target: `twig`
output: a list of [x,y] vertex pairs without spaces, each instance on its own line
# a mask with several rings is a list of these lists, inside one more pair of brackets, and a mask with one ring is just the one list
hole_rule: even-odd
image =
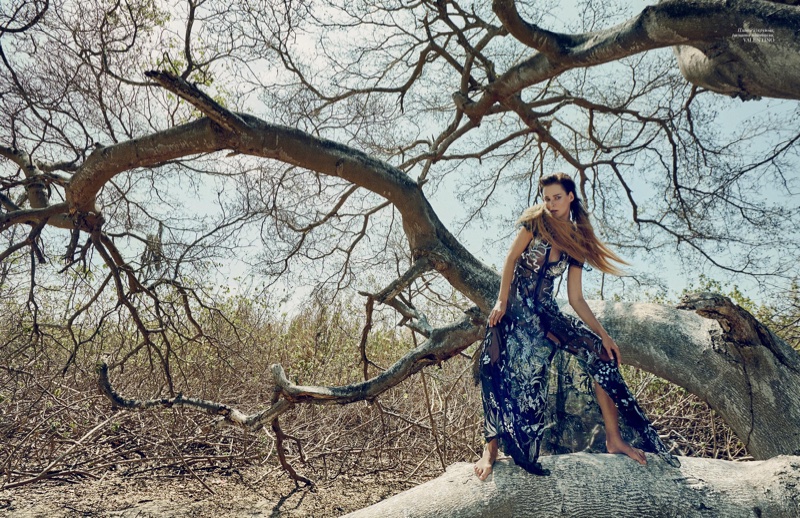
[[49,464],[36,476],[25,480],[4,485],[1,489],[4,490],[22,486],[51,476],[50,470],[76,448],[77,446],[82,445],[83,441],[87,439],[107,424],[107,423],[115,417],[113,415],[93,428],[77,441],[65,452]]

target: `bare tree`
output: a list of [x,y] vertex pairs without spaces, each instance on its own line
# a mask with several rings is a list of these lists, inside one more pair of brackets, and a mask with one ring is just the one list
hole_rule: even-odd
[[[122,407],[188,404],[250,428],[270,423],[280,438],[279,416],[297,403],[345,403],[372,398],[428,365],[447,360],[478,340],[500,279],[445,226],[428,199],[439,190],[452,188],[464,203],[461,230],[496,215],[511,189],[520,208],[535,202],[537,177],[558,167],[577,171],[582,197],[589,203],[606,239],[633,255],[660,251],[784,287],[797,273],[799,214],[780,203],[796,193],[797,108],[732,132],[720,132],[713,115],[723,96],[800,99],[800,8],[789,2],[665,1],[635,12],[584,1],[579,26],[547,29],[559,21],[545,10],[520,2],[496,0],[490,8],[447,0],[409,2],[236,1],[17,2],[2,13],[0,105],[5,122],[0,139],[0,229],[4,236],[2,283],[11,282],[26,299],[32,345],[53,327],[69,331],[65,348],[74,352],[97,338],[111,314],[134,322],[136,343],[110,354],[98,368],[105,392]],[[217,262],[236,259],[274,283],[305,277],[328,289],[360,289],[370,302],[391,307],[424,341],[385,371],[348,387],[296,386],[277,365],[273,406],[250,417],[227,405],[184,397],[174,375],[182,370],[179,349],[196,340],[214,341],[198,323],[198,312],[228,318],[215,304],[212,287],[196,281],[214,276]],[[759,459],[800,449],[800,438],[777,440],[800,421],[788,400],[763,398],[775,411],[762,421],[752,414],[759,391],[752,356],[742,356],[724,380],[737,380],[725,413]],[[644,343],[626,343],[632,362],[712,399],[698,379],[703,364],[666,369],[690,353],[692,343],[676,344],[672,358]],[[165,396],[151,401],[127,400],[112,390],[108,374],[139,355],[160,366]],[[800,390],[797,353],[761,330],[722,341],[785,372],[790,395]],[[440,301],[442,288],[455,290],[471,310],[456,322],[431,322],[407,293]],[[37,307],[45,291],[59,285],[69,292],[79,282],[88,296],[64,302],[63,320],[43,322]],[[108,296],[116,302],[89,331],[78,325],[86,311]],[[363,275],[378,268],[382,290],[363,285]],[[28,362],[33,354],[21,348],[8,361]],[[760,327],[734,311],[725,320]],[[728,307],[714,298],[703,310]],[[649,327],[648,320],[629,319],[635,325]]]

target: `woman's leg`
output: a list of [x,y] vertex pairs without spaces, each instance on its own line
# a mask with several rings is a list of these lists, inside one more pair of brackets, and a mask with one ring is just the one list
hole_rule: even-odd
[[[614,360],[604,360],[596,354],[588,355],[589,361],[585,362],[585,368],[611,398],[628,423],[641,434],[654,452],[658,454],[661,458],[674,467],[680,467],[680,461],[669,452],[669,448],[662,442],[656,431],[625,383]],[[600,348],[605,355],[605,352],[602,348],[602,342],[598,337],[595,346]]]
[[476,465],[476,474],[488,476],[487,466],[494,462],[498,446],[520,466],[533,474],[544,475],[550,473],[537,462],[544,431],[544,418],[546,413],[549,364],[555,351],[554,344],[543,337],[539,328],[532,325],[520,325],[504,318],[496,328],[488,328],[482,347],[479,375],[482,389],[482,400],[484,411],[484,437],[488,444],[481,461]]
[[[551,317],[548,323],[549,331],[548,337],[554,340],[559,346],[575,355],[579,363],[583,367],[610,398],[629,425],[642,435],[653,451],[674,467],[680,467],[680,462],[661,441],[656,431],[624,381],[614,359],[610,358],[602,346],[602,340],[579,320],[569,315],[559,314]],[[599,395],[598,402],[603,398]]]
[[485,445],[483,455],[475,465],[474,470],[479,479],[485,480],[491,472],[498,453],[498,443],[497,438],[493,438]]
[[624,453],[638,462],[643,465],[646,464],[646,457],[643,451],[638,448],[633,447],[622,438],[619,426],[618,410],[614,402],[601,386],[596,382],[594,382],[595,390],[604,421],[606,434],[606,445],[608,453]]

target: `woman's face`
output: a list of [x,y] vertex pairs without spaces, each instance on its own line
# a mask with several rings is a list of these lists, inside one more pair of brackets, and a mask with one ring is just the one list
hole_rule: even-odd
[[548,210],[554,217],[565,220],[569,220],[570,209],[570,205],[574,198],[573,192],[568,194],[560,183],[544,186],[542,193],[544,201]]

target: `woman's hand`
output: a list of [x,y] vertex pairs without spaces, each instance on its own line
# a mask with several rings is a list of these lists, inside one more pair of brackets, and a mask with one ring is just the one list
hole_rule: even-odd
[[607,355],[612,359],[616,358],[616,363],[618,367],[621,363],[621,357],[619,349],[617,345],[613,339],[606,333],[602,338],[602,342],[603,346],[606,351]]
[[493,327],[497,325],[500,321],[505,313],[506,309],[506,302],[502,302],[498,300],[495,305],[490,314],[489,319],[489,326]]

